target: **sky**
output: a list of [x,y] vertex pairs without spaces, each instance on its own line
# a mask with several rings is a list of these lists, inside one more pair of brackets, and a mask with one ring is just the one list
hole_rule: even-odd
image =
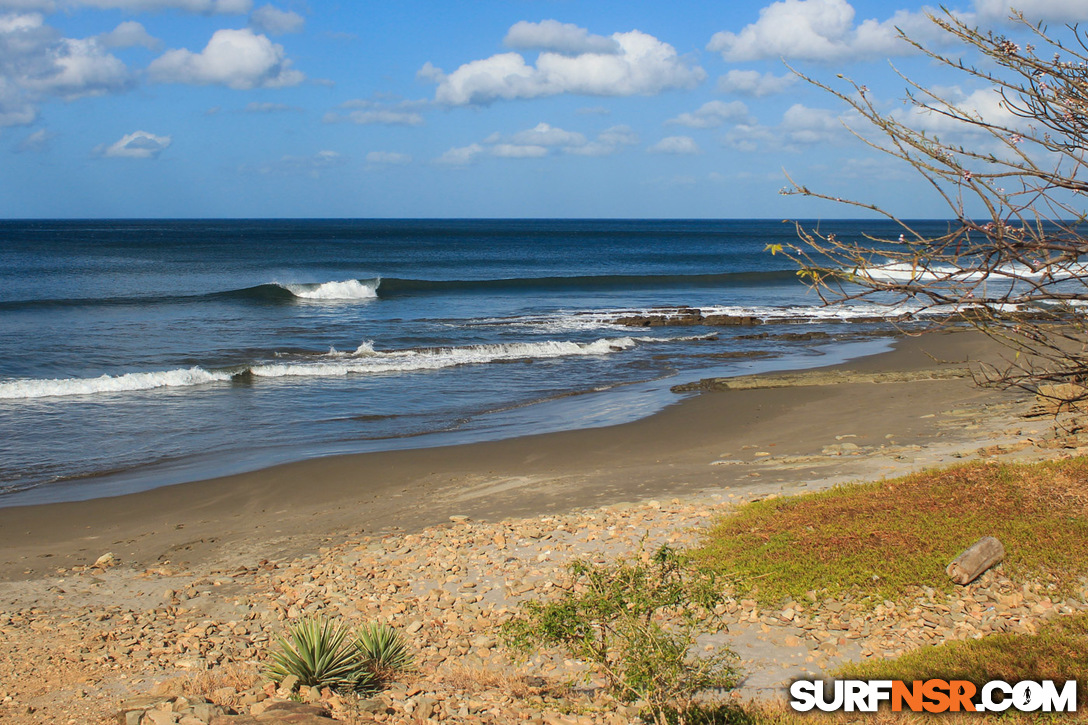
[[[976,108],[997,111],[993,92],[935,63],[896,37],[897,27],[935,51],[960,53],[924,15],[934,9],[912,1],[812,0],[648,1],[507,0],[358,2],[231,0],[0,0],[0,218],[436,217],[441,218],[782,218],[857,216],[853,208],[778,193],[791,179],[829,194],[880,204],[904,218],[944,217],[948,210],[909,169],[869,148],[851,132],[853,120],[841,100],[799,78],[790,67],[825,83],[840,83],[838,73],[864,84],[887,112],[904,113],[905,82],[896,71]],[[1006,0],[953,0],[950,9],[977,26],[1014,34]],[[1088,19],[1086,0],[1020,0],[1013,5],[1033,19],[1059,23]]]

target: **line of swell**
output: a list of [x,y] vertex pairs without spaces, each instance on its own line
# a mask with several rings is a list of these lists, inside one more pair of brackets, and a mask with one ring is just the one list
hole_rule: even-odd
[[304,284],[267,283],[245,288],[192,295],[142,295],[111,297],[41,299],[0,301],[0,310],[17,310],[54,307],[61,308],[99,306],[142,306],[164,304],[191,304],[211,300],[236,300],[242,302],[270,304],[290,304],[300,300],[343,301],[456,292],[586,289],[590,290],[741,286],[754,286],[796,279],[794,269],[687,275],[616,275],[525,277],[494,279],[433,280],[406,278],[375,278]]
[[527,277],[469,280],[430,280],[399,278],[382,278],[379,294],[383,298],[421,294],[433,294],[454,291],[490,291],[530,289],[536,291],[546,289],[622,289],[736,286],[745,285],[750,286],[796,279],[796,270],[777,270],[685,275],[604,275]]

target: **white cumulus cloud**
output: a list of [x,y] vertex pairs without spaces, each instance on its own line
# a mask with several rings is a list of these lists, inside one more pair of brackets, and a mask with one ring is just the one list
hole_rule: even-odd
[[658,153],[680,155],[691,155],[701,153],[701,150],[693,138],[685,136],[670,136],[662,139],[658,142],[647,149],[652,153]]
[[200,14],[243,14],[249,11],[252,5],[251,0],[66,0],[60,0],[59,6],[81,6],[102,9],[117,9],[129,12],[175,10]]
[[477,157],[485,151],[484,147],[476,143],[467,146],[451,148],[435,160],[435,163],[451,166],[466,166],[474,162]]
[[491,149],[492,155],[504,158],[540,158],[548,155],[548,150],[546,147],[537,145],[526,145],[501,143],[494,145]]
[[583,52],[573,56],[547,49],[540,53],[534,66],[517,53],[504,53],[464,64],[448,75],[427,62],[417,76],[438,82],[435,98],[439,103],[453,106],[489,103],[501,99],[527,99],[567,93],[585,95],[608,96],[652,95],[668,89],[694,87],[707,76],[703,68],[689,64],[678,56],[674,47],[638,30],[610,36],[619,49],[611,53]]
[[759,19],[737,33],[722,31],[714,34],[707,48],[720,53],[726,61],[744,61],[781,58],[822,61],[847,61],[907,54],[913,52],[912,47],[897,38],[897,26],[916,39],[937,38],[943,35],[923,14],[900,10],[885,20],[868,19],[855,26],[855,8],[846,0],[778,0],[760,10]]
[[106,157],[143,159],[156,157],[171,144],[172,140],[170,136],[159,136],[143,131],[137,131],[125,135],[118,141],[110,145],[100,145],[94,149],[95,153]]
[[621,148],[637,144],[639,136],[629,126],[613,126],[599,133],[595,139],[589,140],[584,133],[566,130],[543,122],[531,128],[508,135],[493,133],[478,143],[451,149],[434,161],[439,164],[454,166],[466,166],[475,162],[481,157],[494,157],[510,159],[540,158],[561,153],[585,156],[607,156],[618,152]]
[[545,123],[540,123],[534,128],[516,133],[510,138],[514,144],[548,147],[561,146],[578,146],[586,143],[586,138],[582,133],[568,131]]
[[567,153],[584,156],[607,156],[617,153],[624,147],[636,145],[640,142],[639,135],[627,125],[617,125],[604,130],[594,140],[582,145],[568,147],[563,150]]
[[98,41],[105,47],[127,48],[140,46],[154,50],[158,49],[163,44],[160,40],[150,35],[141,23],[134,21],[124,21],[113,30],[98,37]]
[[554,20],[545,20],[538,23],[520,21],[510,28],[504,40],[505,45],[516,50],[532,50],[549,51],[568,55],[595,54],[614,54],[621,50],[615,39],[591,34],[585,29],[573,24],[567,24]]
[[95,38],[81,39],[62,38],[47,51],[45,60],[52,66],[46,74],[21,78],[22,87],[44,94],[55,95],[68,100],[86,96],[97,95],[129,89],[134,83],[124,62],[106,52]]
[[712,101],[705,104],[695,111],[690,113],[684,113],[665,122],[666,125],[680,125],[699,129],[719,127],[728,121],[749,121],[749,114],[748,107],[740,101],[733,101],[728,103],[720,101]]
[[292,61],[286,57],[283,46],[274,43],[266,36],[258,34],[248,29],[222,29],[215,32],[205,48],[198,53],[183,49],[171,49],[153,61],[147,69],[152,80],[165,83],[182,83],[200,85],[220,84],[236,89],[248,89],[260,87],[280,87],[296,85],[304,81],[304,74],[292,68]]
[[1044,20],[1064,22],[1076,22],[1086,20],[1086,7],[1084,0],[974,0],[974,7],[980,21],[1005,21],[1011,14],[1014,8],[1024,14],[1026,18],[1034,20]]
[[808,107],[802,104],[794,104],[784,112],[781,122],[777,126],[769,127],[758,123],[738,124],[727,132],[723,140],[725,145],[743,151],[751,152],[764,148],[799,153],[803,148],[817,144],[840,143],[852,137],[848,126],[860,120],[855,112],[842,114],[826,109]]
[[791,141],[804,144],[813,144],[833,141],[841,136],[846,130],[843,125],[840,115],[830,110],[807,107],[802,104],[793,104],[783,115],[781,127]]
[[[959,112],[969,117],[991,125],[1012,129],[1023,129],[1029,125],[1028,120],[1017,116],[1008,109],[1001,94],[993,88],[975,90],[968,93],[956,86],[934,89],[943,98],[955,105]],[[907,109],[893,111],[892,116],[913,128],[940,135],[942,137],[956,133],[989,136],[988,132],[976,126],[971,126],[945,115],[917,107]]]
[[135,81],[127,66],[119,59],[108,52],[106,45],[98,38],[65,38],[54,28],[46,24],[41,13],[0,13],[0,127],[32,123],[37,117],[39,104],[52,98],[70,99],[125,91],[133,87]]
[[758,98],[783,92],[797,81],[797,77],[789,74],[780,76],[769,73],[762,73],[752,70],[738,70],[734,69],[718,79],[717,90],[724,93],[734,93]]
[[305,19],[300,15],[292,11],[281,10],[271,5],[264,5],[253,11],[249,19],[250,25],[259,31],[272,35],[278,35],[301,32],[305,24]]

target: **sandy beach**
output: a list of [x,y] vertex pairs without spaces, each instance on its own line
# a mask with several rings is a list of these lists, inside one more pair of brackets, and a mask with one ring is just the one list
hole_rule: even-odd
[[[848,481],[876,479],[977,457],[1048,458],[1057,454],[1045,438],[1050,420],[1023,418],[1033,401],[1025,393],[977,388],[966,363],[994,355],[993,345],[976,333],[938,333],[900,339],[892,351],[827,369],[702,383],[659,414],[630,424],[452,447],[343,456],[301,462],[250,473],[93,501],[0,509],[0,668],[0,720],[7,722],[90,722],[114,717],[122,700],[151,692],[157,683],[257,658],[286,621],[319,610],[355,618],[381,616],[404,628],[422,656],[418,682],[390,695],[390,712],[363,713],[392,722],[414,722],[404,703],[425,696],[436,717],[449,721],[505,722],[520,705],[516,697],[501,704],[486,692],[451,700],[451,663],[511,673],[514,667],[490,630],[519,600],[549,587],[569,558],[621,553],[648,533],[651,541],[693,542],[698,527],[742,500],[815,490]],[[754,604],[737,603],[735,637],[781,639],[769,650],[774,672],[750,657],[748,691],[774,690],[786,677],[841,661],[906,648],[881,645],[877,629],[825,648],[803,644],[804,629],[779,632],[763,625]],[[545,676],[561,674],[563,663],[539,661],[517,665]],[[589,722],[628,722],[622,708],[596,715]],[[779,665],[782,658],[796,657],[797,669]],[[462,707],[468,697],[487,706]],[[992,578],[979,586],[1002,587]],[[446,624],[440,637],[432,623]]]
[[[928,416],[947,410],[986,405],[1003,411],[1025,395],[975,389],[962,361],[978,358],[992,348],[979,336],[942,334],[902,339],[895,351],[820,370],[868,373],[887,371],[910,373],[940,368],[959,377],[884,384],[838,380],[832,385],[806,385],[730,390],[721,394],[677,396],[677,402],[657,415],[628,424],[460,446],[331,457],[278,466],[260,471],[91,501],[0,509],[0,581],[33,578],[92,561],[108,550],[133,566],[150,566],[163,561],[191,564],[286,556],[311,550],[325,536],[419,530],[459,513],[481,520],[554,513],[624,501],[689,494],[711,487],[781,484],[787,491],[811,479],[834,480],[872,476],[936,462],[938,453],[913,451],[914,444],[937,450],[959,433],[977,438],[977,447],[994,443],[979,430],[940,426]],[[778,467],[775,473],[753,477],[748,467],[712,464],[726,457],[728,461],[755,461],[757,451],[796,457],[819,456],[824,448],[845,441],[886,453],[887,462],[875,463],[868,457],[838,457],[807,468],[800,460]]]

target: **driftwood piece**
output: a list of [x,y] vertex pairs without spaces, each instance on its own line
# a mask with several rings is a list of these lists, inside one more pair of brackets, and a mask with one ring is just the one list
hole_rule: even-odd
[[990,536],[986,536],[961,553],[946,567],[946,573],[955,584],[964,585],[969,584],[991,567],[1002,561],[1005,556],[1005,549],[999,540]]

